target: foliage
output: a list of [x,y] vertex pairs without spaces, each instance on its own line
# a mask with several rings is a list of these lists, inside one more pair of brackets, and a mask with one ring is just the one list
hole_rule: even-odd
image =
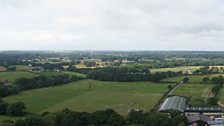
[[215,97],[212,97],[208,99],[207,102],[209,105],[218,105],[219,98]]
[[50,76],[51,77],[43,76],[39,76],[31,78],[20,78],[15,81],[13,85],[0,85],[0,96],[4,97],[13,94],[18,94],[20,91],[34,89],[44,87],[59,85],[65,84],[73,81],[77,81],[83,79],[82,77],[74,76],[70,76],[66,74],[58,74],[60,75]]
[[7,115],[16,116],[23,116],[25,114],[24,111],[26,108],[24,103],[22,102],[15,102],[17,103],[13,103],[9,104],[6,111]]
[[160,80],[165,79],[163,78],[169,77],[181,75],[181,73],[177,72],[178,73],[169,71],[167,72],[163,72],[159,73],[159,72],[151,74],[148,68],[142,67],[106,67],[108,68],[94,69],[88,73],[87,74],[89,78],[104,81],[116,81],[123,82],[140,81],[149,81],[160,82]]
[[189,80],[188,76],[187,78],[186,76],[183,80],[183,83],[187,83]]

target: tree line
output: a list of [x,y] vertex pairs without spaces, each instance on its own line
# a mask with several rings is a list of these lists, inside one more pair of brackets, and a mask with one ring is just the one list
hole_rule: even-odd
[[65,74],[59,74],[61,75],[56,75],[49,77],[48,77],[41,75],[36,77],[30,78],[20,78],[15,81],[12,85],[8,85],[0,84],[0,95],[3,97],[13,94],[17,94],[21,91],[33,89],[45,87],[60,85],[75,81],[81,80],[84,78],[76,76],[72,76]]
[[102,110],[93,112],[92,113],[86,112],[78,112],[72,111],[68,109],[64,109],[64,110],[57,112],[52,113],[46,112],[41,115],[32,115],[27,117],[23,119],[20,119],[14,122],[10,120],[7,120],[3,121],[2,126],[92,126],[121,126],[133,124],[137,124],[147,126],[175,126],[179,125],[180,126],[184,126],[185,122],[185,117],[178,112],[173,112],[175,111],[170,112],[170,115],[164,113],[156,112],[144,112],[140,110],[131,110],[126,118],[122,116],[115,111],[111,109]]
[[164,72],[150,73],[149,69],[148,68],[134,67],[105,67],[107,68],[94,69],[88,72],[87,74],[88,78],[97,80],[106,81],[114,81],[123,82],[140,81],[150,81],[159,82],[163,79],[167,78],[168,77],[179,76],[183,74],[180,72],[170,72],[172,71]]

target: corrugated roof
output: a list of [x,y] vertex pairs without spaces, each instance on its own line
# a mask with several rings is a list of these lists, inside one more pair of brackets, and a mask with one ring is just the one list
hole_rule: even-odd
[[213,121],[212,120],[210,117],[200,114],[197,114],[193,115],[187,116],[187,120],[189,124],[190,124],[194,122],[201,121],[208,123],[209,121]]
[[174,96],[167,98],[163,103],[159,110],[160,111],[175,110],[182,112],[184,112],[184,111],[186,107],[186,98],[178,96]]
[[224,108],[222,107],[187,107],[185,110],[185,112],[224,112]]

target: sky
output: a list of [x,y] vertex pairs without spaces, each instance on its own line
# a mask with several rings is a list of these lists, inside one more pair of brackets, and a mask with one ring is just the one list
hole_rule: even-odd
[[199,50],[224,51],[224,0],[0,0],[0,50]]

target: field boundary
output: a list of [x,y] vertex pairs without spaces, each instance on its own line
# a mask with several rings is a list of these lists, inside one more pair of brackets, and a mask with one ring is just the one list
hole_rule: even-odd
[[[178,87],[181,86],[183,84],[182,80],[181,82],[176,84],[176,85],[172,87],[173,88],[164,93],[160,100],[156,103],[158,104],[155,104],[154,108],[151,110],[158,110],[162,103],[165,99],[166,98],[169,96],[172,96],[169,94],[173,94],[169,92],[173,91],[173,92],[177,89],[177,85]],[[179,86],[178,86],[178,85],[179,85]]]

